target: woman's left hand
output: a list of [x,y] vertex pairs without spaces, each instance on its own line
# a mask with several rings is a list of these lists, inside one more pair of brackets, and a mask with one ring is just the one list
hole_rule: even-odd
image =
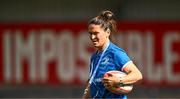
[[110,89],[111,88],[117,86],[119,83],[119,79],[114,77],[110,77],[106,78],[103,78],[103,83],[105,87]]

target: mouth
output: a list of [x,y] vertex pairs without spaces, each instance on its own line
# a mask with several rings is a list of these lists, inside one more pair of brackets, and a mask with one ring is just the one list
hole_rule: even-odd
[[96,46],[98,43],[98,41],[94,40],[92,40],[93,45]]
[[91,40],[94,46],[95,44],[95,47],[98,43],[98,40],[96,39],[91,39]]
[[98,41],[96,40],[92,40],[93,43],[98,43]]

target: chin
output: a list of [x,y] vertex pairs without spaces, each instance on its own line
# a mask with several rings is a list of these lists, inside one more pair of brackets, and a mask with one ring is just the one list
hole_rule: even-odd
[[95,44],[94,46],[95,48],[99,48],[99,46]]
[[95,48],[99,48],[101,46],[97,43],[93,43],[93,44]]

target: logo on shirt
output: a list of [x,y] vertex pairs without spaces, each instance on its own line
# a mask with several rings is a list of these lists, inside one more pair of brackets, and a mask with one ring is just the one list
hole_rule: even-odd
[[106,57],[106,59],[105,57],[102,61],[102,64],[107,64],[109,60],[110,59]]
[[102,78],[97,78],[93,81],[98,82],[102,82]]

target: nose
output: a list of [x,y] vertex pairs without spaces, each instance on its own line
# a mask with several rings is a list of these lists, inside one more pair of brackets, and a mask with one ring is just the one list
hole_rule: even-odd
[[91,34],[93,35],[90,35],[91,40],[92,39],[95,39],[95,35]]

